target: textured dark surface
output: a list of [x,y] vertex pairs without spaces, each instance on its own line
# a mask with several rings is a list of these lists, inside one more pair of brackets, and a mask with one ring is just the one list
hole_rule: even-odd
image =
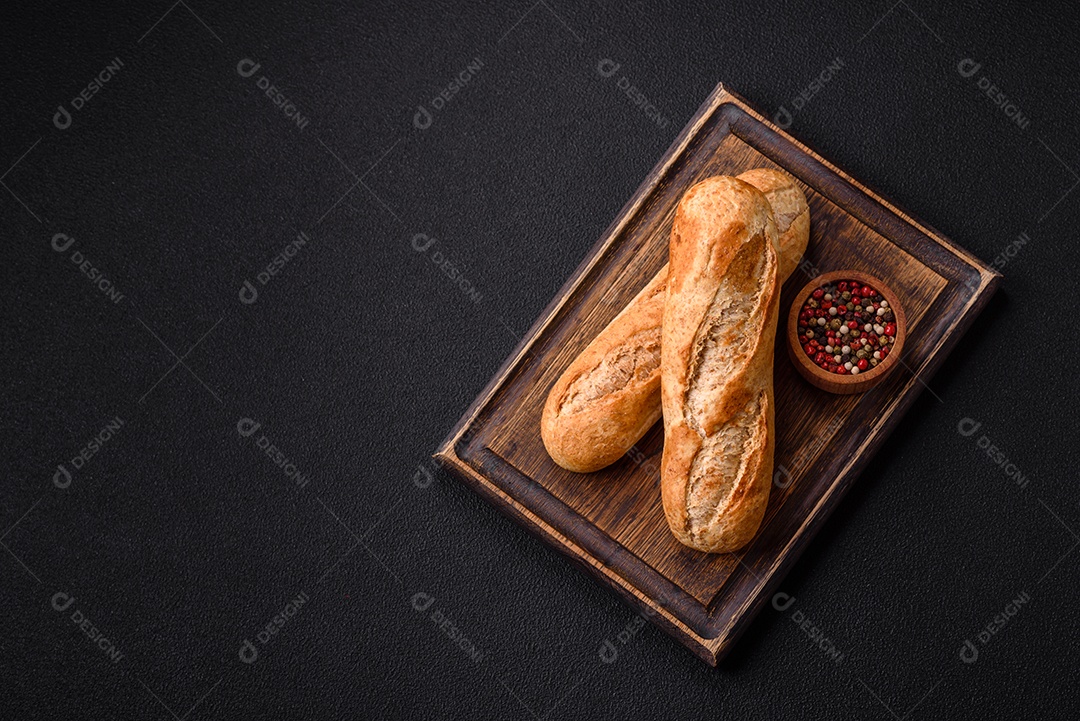
[[[636,3],[603,9],[548,0],[474,7],[218,5],[188,1],[80,11],[38,3],[1,22],[3,144],[3,490],[0,514],[0,716],[16,718],[475,717],[1070,718],[1080,704],[1075,686],[1080,508],[1075,427],[1075,330],[1077,175],[1076,17],[999,4],[945,8],[922,1],[814,8]],[[793,118],[791,133],[989,262],[1027,234],[1005,266],[1002,290],[782,586],[796,601],[784,611],[765,610],[722,668],[711,670],[448,476],[431,468],[429,455],[718,80],[770,114],[786,106],[839,56],[843,66]],[[52,117],[117,56],[124,65],[60,131]],[[52,479],[116,416],[124,425],[61,489]],[[419,130],[413,116],[477,58],[476,75]],[[310,122],[300,130],[256,86],[265,74]],[[311,239],[266,286],[255,277],[301,231]],[[114,304],[69,259],[78,250],[124,295]],[[309,480],[301,488],[255,445],[265,435]],[[978,88],[985,76],[1030,120],[1022,129]],[[625,76],[669,122],[653,122],[617,86]],[[264,645],[257,634],[300,594],[308,599]],[[86,617],[122,655],[114,662],[71,618]],[[977,635],[1023,593],[1027,600],[984,645]],[[433,263],[442,256],[476,287],[475,301]],[[805,617],[843,654],[831,659],[797,622]],[[246,278],[260,290],[254,305],[237,297]],[[237,433],[242,417],[263,424],[250,438]],[[250,665],[238,657],[246,638],[260,651]],[[959,657],[965,638],[980,650],[974,664]],[[236,72],[244,57],[262,64],[250,78]],[[965,57],[983,64],[970,78],[957,71]],[[58,232],[76,239],[63,253],[50,246]],[[610,79],[596,71],[603,58],[621,64]],[[983,423],[970,437],[957,432],[963,418]],[[619,650],[613,664],[599,657],[606,639]]]

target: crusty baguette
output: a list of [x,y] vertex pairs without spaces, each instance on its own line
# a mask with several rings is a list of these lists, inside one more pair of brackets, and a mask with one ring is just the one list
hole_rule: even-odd
[[708,553],[737,551],[753,537],[764,515],[771,481],[774,442],[773,357],[779,301],[777,230],[773,212],[765,195],[751,184],[726,175],[705,179],[686,192],[678,206],[671,231],[669,284],[662,325],[662,397],[665,434],[661,473],[662,498],[667,521],[676,538],[685,545]]
[[[541,434],[549,455],[561,466],[574,472],[592,472],[615,462],[629,450],[661,416],[660,383],[660,331],[668,274],[666,264],[647,285],[568,367],[550,391],[543,411]],[[777,222],[781,281],[793,272],[805,251],[809,236],[809,208],[801,190],[791,177],[780,171],[762,168],[748,171],[738,177],[760,189],[768,199]]]
[[660,417],[661,319],[666,292],[667,273],[659,273],[638,294],[572,363],[549,392],[541,423],[541,434],[547,450],[555,462],[569,470],[582,473],[598,470],[618,460]]

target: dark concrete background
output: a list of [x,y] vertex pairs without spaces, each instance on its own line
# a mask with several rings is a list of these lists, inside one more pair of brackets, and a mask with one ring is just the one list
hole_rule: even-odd
[[[1080,523],[1075,414],[1077,215],[1077,14],[995,3],[944,7],[920,0],[808,7],[754,3],[635,3],[596,7],[558,0],[462,5],[163,2],[77,9],[44,3],[5,9],[1,24],[2,92],[3,493],[0,508],[0,716],[7,718],[850,718],[1075,717]],[[1001,290],[781,587],[796,601],[787,611],[765,610],[720,669],[709,668],[428,461],[430,454],[719,80],[769,115],[787,108],[838,58],[842,65],[792,117],[792,134],[987,261],[1006,254]],[[654,121],[596,69],[606,58],[655,106]],[[308,122],[301,129],[257,87],[265,75]],[[266,285],[257,275],[302,232],[308,240]],[[1018,125],[979,86],[997,86],[1026,121]],[[118,68],[78,110],[71,101],[111,64]],[[462,72],[470,79],[440,110],[431,101]],[[442,257],[468,281],[472,298],[432,261]],[[803,619],[841,653],[832,659],[799,623]],[[283,469],[257,446],[262,437],[280,449]],[[619,646],[614,664],[599,660],[605,638]],[[108,279],[112,298],[86,275],[91,267]],[[60,104],[73,116],[66,130],[53,125]],[[259,293],[251,305],[238,298],[246,279]],[[420,232],[436,242],[420,253],[409,242]],[[236,428],[244,417],[262,425],[246,438]],[[960,657],[966,639],[980,651],[973,664]],[[249,78],[236,69],[246,57],[261,65]],[[421,104],[432,114],[428,128],[413,125]],[[969,437],[957,431],[966,418],[983,425]],[[967,78],[957,66],[968,58],[982,66]]]

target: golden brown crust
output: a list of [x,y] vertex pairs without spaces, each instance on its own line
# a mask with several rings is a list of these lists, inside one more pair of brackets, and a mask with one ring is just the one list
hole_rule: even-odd
[[569,366],[550,391],[542,415],[541,434],[549,455],[561,466],[574,472],[588,472],[598,470],[616,461],[660,418],[660,326],[656,319],[662,316],[666,287],[666,273],[659,273]]
[[771,480],[773,448],[773,412],[772,369],[779,296],[777,230],[773,212],[765,195],[749,183],[725,175],[704,180],[686,192],[677,209],[671,233],[669,284],[662,325],[662,394],[665,440],[661,472],[662,497],[667,521],[678,541],[705,552],[729,552],[739,549],[753,537],[764,515]]
[[[666,264],[650,282],[568,367],[550,391],[542,416],[541,433],[548,452],[560,466],[576,472],[596,471],[616,461],[628,451],[661,416],[659,344],[668,269]],[[791,177],[780,171],[769,169],[755,169],[737,176],[764,192],[777,218],[781,280],[793,272],[805,250],[809,235],[809,209],[802,191]],[[643,356],[656,359],[653,364],[637,362]],[[620,386],[618,379],[634,380]],[[652,372],[642,375],[649,366]]]

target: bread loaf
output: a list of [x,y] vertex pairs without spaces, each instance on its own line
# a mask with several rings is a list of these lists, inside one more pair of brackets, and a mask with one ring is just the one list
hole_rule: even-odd
[[657,274],[572,363],[549,392],[541,420],[541,435],[549,454],[557,464],[569,470],[582,473],[598,470],[618,460],[661,416],[660,394],[661,325],[667,282],[667,272]]
[[[666,264],[646,286],[567,368],[549,393],[543,412],[541,434],[549,454],[562,467],[575,472],[592,472],[615,462],[629,450],[661,416],[660,381],[660,339],[664,300],[667,288],[668,268]],[[806,248],[809,235],[809,208],[801,190],[791,177],[780,171],[765,168],[748,171],[737,177],[762,190],[772,207],[779,234],[777,241],[781,281],[794,271]]]
[[753,537],[765,512],[771,480],[774,441],[773,358],[779,300],[777,225],[767,197],[751,184],[727,175],[704,180],[685,193],[676,211],[670,238],[669,284],[662,324],[662,398],[665,435],[661,474],[662,498],[667,521],[676,538],[687,546],[706,552],[737,551]]

